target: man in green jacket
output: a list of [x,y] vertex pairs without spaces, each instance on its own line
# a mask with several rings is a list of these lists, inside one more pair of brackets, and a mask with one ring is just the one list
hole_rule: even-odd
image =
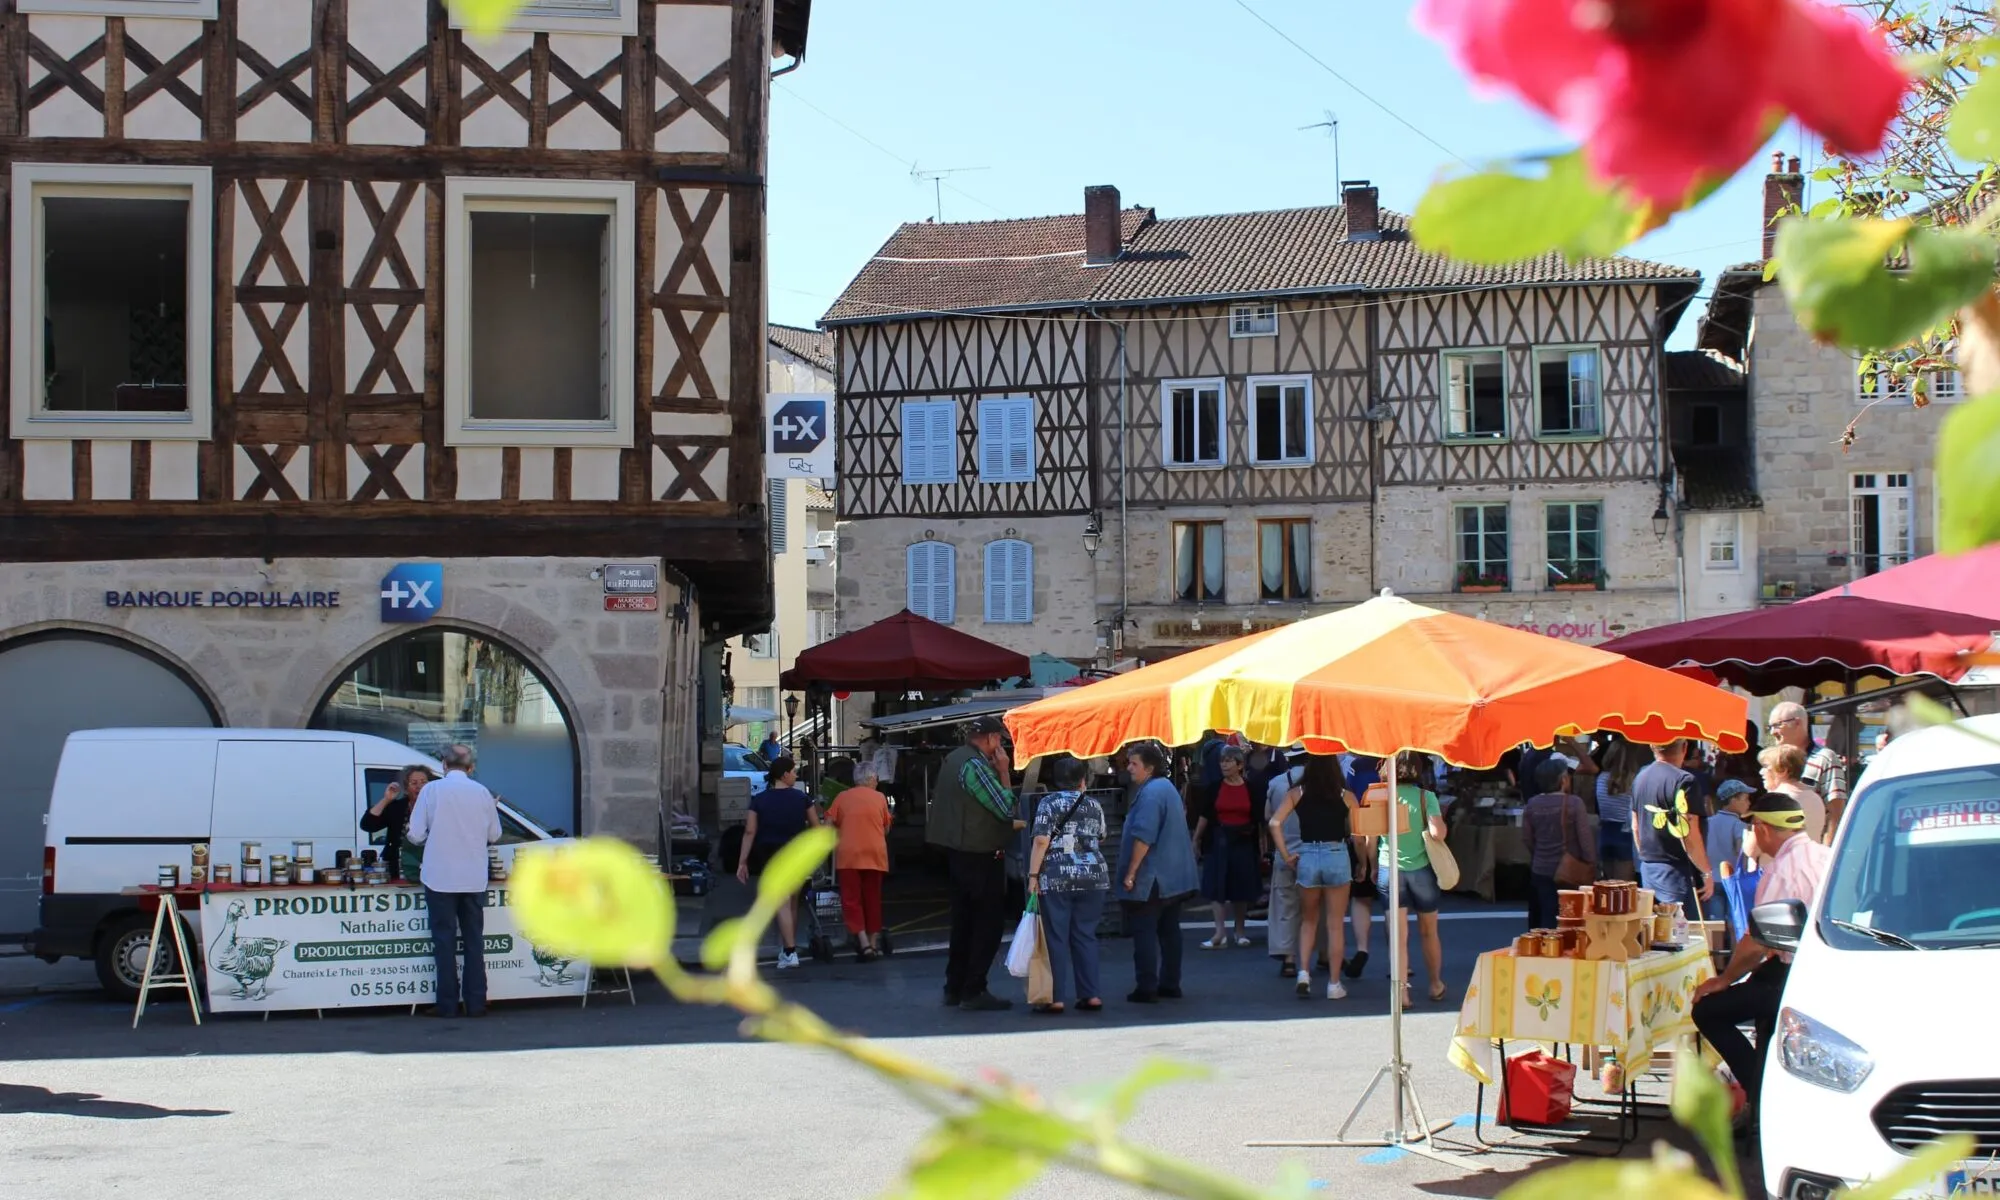
[[970,1011],[996,1011],[1011,1008],[1011,1002],[992,995],[986,982],[1003,934],[1007,889],[1004,854],[1015,833],[1015,799],[1011,789],[1011,772],[1003,746],[1004,727],[997,717],[977,717],[963,727],[966,744],[949,753],[939,770],[929,809],[926,840],[948,852],[951,927],[944,993],[944,1004]]

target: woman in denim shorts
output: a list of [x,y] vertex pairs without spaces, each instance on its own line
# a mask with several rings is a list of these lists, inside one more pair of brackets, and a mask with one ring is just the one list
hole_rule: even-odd
[[[1438,918],[1441,890],[1422,837],[1425,829],[1441,841],[1448,834],[1437,795],[1428,789],[1429,764],[1420,756],[1406,753],[1398,758],[1397,796],[1409,815],[1409,832],[1379,839],[1377,885],[1385,897],[1389,891],[1389,853],[1397,853],[1401,887],[1401,902],[1406,913],[1415,913],[1429,980],[1428,996],[1434,1003],[1444,999],[1448,991],[1442,979],[1442,953]],[[1390,936],[1403,938],[1405,970],[1409,969],[1407,915],[1403,931],[1390,930]],[[1407,980],[1397,980],[1404,990],[1404,1007],[1412,1004]]]
[[[1327,924],[1331,946],[1329,963],[1339,963],[1344,956],[1344,916],[1352,877],[1346,842],[1350,832],[1350,810],[1356,801],[1346,788],[1337,757],[1313,755],[1307,762],[1298,786],[1290,790],[1270,822],[1274,845],[1280,847],[1296,874],[1301,897],[1295,990],[1301,1000],[1311,995],[1310,968],[1322,913]],[[1295,811],[1298,817],[1300,846],[1295,856],[1285,849],[1282,824]],[[1328,1000],[1343,999],[1347,994],[1336,970],[1331,972],[1326,992]]]

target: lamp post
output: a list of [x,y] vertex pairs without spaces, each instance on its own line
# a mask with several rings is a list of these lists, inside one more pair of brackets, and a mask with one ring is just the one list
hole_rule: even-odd
[[785,695],[783,705],[787,718],[788,741],[794,741],[796,730],[795,731],[796,714],[799,704],[799,697],[794,693]]
[[1087,517],[1082,536],[1083,545],[1087,556],[1094,559],[1099,548],[1102,534],[1102,528],[1098,515],[1093,511]]

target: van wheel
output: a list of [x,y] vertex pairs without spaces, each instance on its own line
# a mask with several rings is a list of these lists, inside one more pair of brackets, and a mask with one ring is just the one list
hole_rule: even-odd
[[[100,933],[95,957],[96,972],[105,991],[116,1000],[136,1001],[151,947],[153,920],[148,914],[134,912],[112,919]],[[172,949],[168,947],[161,950],[162,957],[155,968],[164,972],[172,967]],[[183,921],[183,931],[192,952],[193,938]]]

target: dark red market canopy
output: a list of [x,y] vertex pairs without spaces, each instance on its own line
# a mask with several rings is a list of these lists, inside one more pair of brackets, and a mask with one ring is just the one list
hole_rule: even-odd
[[1954,612],[1972,614],[2000,626],[2000,543],[1958,555],[1931,554],[1804,599],[1800,604],[1820,602],[1845,595]]
[[812,689],[861,691],[958,690],[1031,674],[1028,657],[906,611],[799,653],[793,667],[781,675],[781,688],[794,691]]
[[1785,687],[1809,687],[1859,674],[1900,676],[1924,673],[1955,681],[1992,642],[1993,622],[1985,617],[1853,596],[1827,596],[1814,601],[1712,617],[1648,629],[1603,643],[1598,647],[1667,669],[1691,663],[1757,695],[1769,695]]

